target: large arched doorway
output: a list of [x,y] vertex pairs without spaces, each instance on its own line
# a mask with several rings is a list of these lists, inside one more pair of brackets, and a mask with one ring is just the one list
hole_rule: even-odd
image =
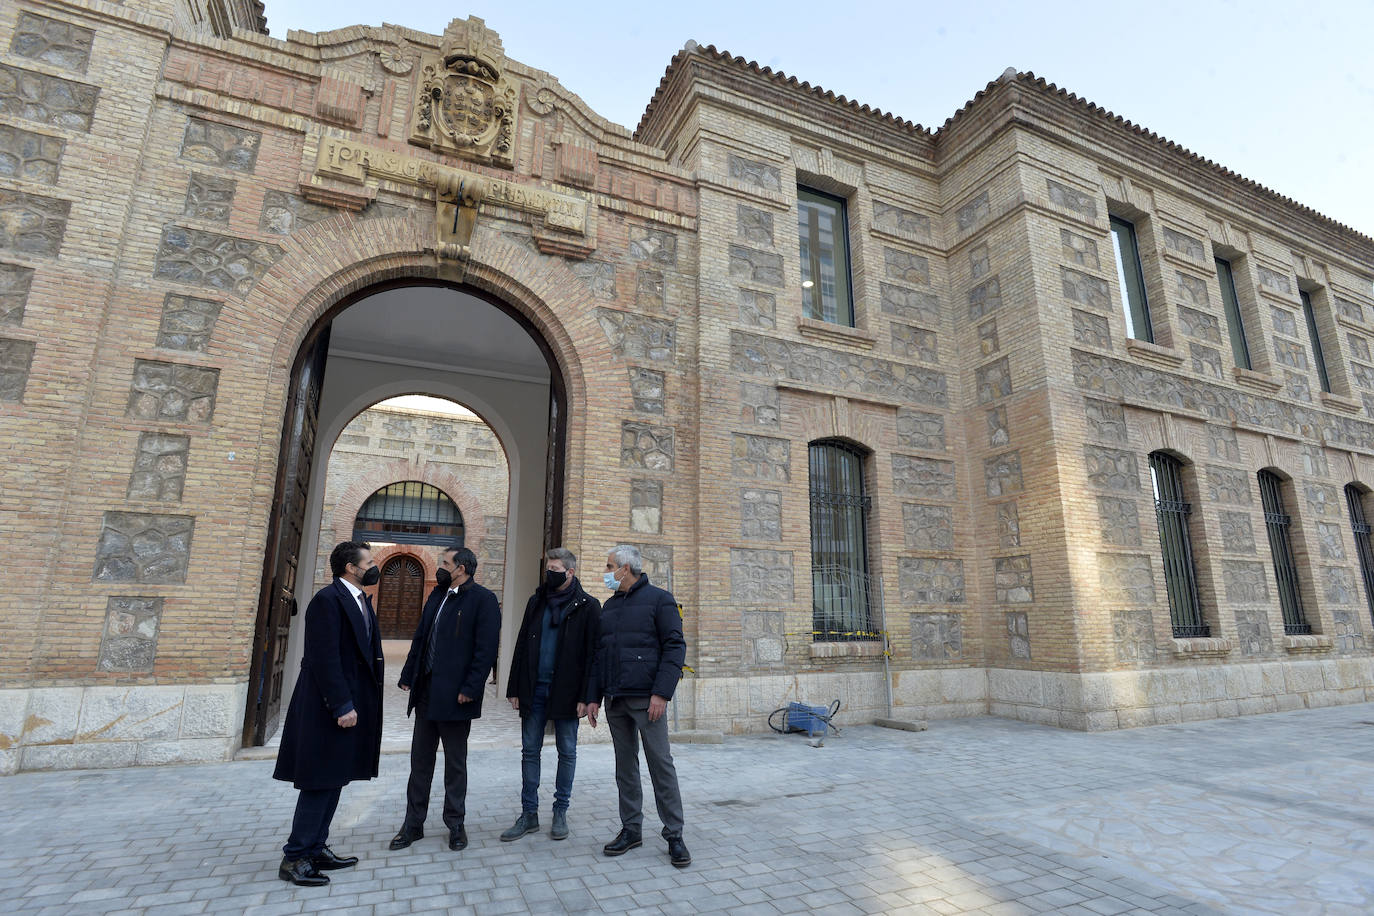
[[450,399],[471,408],[493,430],[493,446],[504,450],[511,475],[507,515],[484,519],[492,547],[478,562],[503,568],[499,591],[506,596],[498,677],[503,679],[523,597],[537,585],[542,551],[561,540],[566,451],[566,386],[556,355],[544,335],[524,313],[495,296],[467,287],[425,279],[375,285],[339,302],[316,322],[301,344],[294,364],[284,425],[273,512],[268,538],[243,743],[262,744],[276,731],[296,673],[301,627],[292,625],[292,616],[307,603],[317,584],[297,570],[312,570],[331,547],[318,537],[321,508],[321,463],[349,420],[370,405],[397,394],[425,394]]

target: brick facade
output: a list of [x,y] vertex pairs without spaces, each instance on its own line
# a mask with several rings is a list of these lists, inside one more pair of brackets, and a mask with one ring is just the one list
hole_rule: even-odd
[[[750,731],[787,700],[842,700],[852,722],[886,713],[880,642],[812,639],[807,447],[818,438],[860,446],[870,501],[869,570],[879,584],[898,716],[1008,715],[1088,730],[1363,700],[1374,686],[1370,609],[1342,487],[1374,485],[1374,241],[1025,74],[1006,73],[934,132],[694,44],[675,57],[635,134],[604,121],[542,70],[502,59],[503,123],[476,148],[446,146],[421,88],[443,38],[391,25],[266,38],[255,3],[228,4],[232,39],[199,6],[170,0],[50,0],[0,10],[0,419],[9,458],[0,486],[0,531],[20,545],[0,607],[0,770],[223,758],[239,745],[291,364],[313,325],[346,299],[386,282],[444,283],[502,301],[544,340],[558,365],[567,407],[562,540],[588,558],[628,540],[683,603],[692,672],[675,699],[683,726]],[[845,200],[855,313],[852,329],[802,317],[796,211],[799,185]],[[1147,457],[1160,449],[1182,460],[1206,638],[1173,639]],[[1256,479],[1265,467],[1282,477],[1310,634],[1284,634]],[[1136,224],[1155,343],[1127,339],[1108,215]],[[1213,257],[1230,260],[1254,363],[1234,366]],[[1323,393],[1305,327],[1300,293],[1310,296],[1333,391]],[[456,34],[484,36],[480,20],[455,21]]]

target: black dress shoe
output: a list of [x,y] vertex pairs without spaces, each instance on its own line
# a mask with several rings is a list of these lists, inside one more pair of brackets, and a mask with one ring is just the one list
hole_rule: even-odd
[[669,859],[672,865],[679,868],[684,868],[690,865],[692,860],[690,854],[681,837],[671,837],[667,839]]
[[403,827],[390,842],[389,847],[392,851],[406,848],[424,836],[422,829],[411,829]]
[[321,852],[310,857],[312,864],[319,870],[334,870],[352,867],[358,863],[359,859],[355,856],[341,857],[336,854],[326,845]]
[[279,878],[299,886],[322,886],[330,883],[330,879],[318,871],[308,856],[297,860],[283,859],[279,867]]
[[613,841],[603,847],[604,854],[610,857],[619,856],[632,849],[642,845],[641,834],[624,827]]
[[449,845],[450,850],[457,851],[467,848],[468,843],[468,838],[464,827],[460,825],[457,829],[450,832]]

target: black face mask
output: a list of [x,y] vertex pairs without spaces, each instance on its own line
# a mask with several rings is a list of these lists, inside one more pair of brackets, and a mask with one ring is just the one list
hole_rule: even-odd
[[548,590],[555,591],[563,587],[567,581],[568,573],[565,571],[560,572],[551,570],[546,570],[545,581]]
[[446,589],[450,587],[452,579],[450,572],[446,569],[441,567],[436,570],[436,582],[439,587]]
[[365,587],[375,585],[380,581],[380,567],[374,566],[365,571],[361,579],[361,584]]

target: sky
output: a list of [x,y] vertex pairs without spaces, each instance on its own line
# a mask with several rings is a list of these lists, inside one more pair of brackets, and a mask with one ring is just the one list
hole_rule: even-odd
[[1284,2],[1209,0],[1122,3],[1004,2],[929,3],[858,0],[825,3],[733,2],[481,2],[454,5],[405,0],[379,4],[355,0],[265,0],[269,33],[284,40],[288,28],[315,31],[387,22],[440,35],[451,18],[476,15],[500,35],[507,57],[549,72],[604,117],[633,130],[672,57],[690,38],[934,129],[1008,67],[1033,73],[1366,235],[1374,235],[1374,184],[1369,167],[1374,147],[1374,68],[1370,67],[1374,0]]

